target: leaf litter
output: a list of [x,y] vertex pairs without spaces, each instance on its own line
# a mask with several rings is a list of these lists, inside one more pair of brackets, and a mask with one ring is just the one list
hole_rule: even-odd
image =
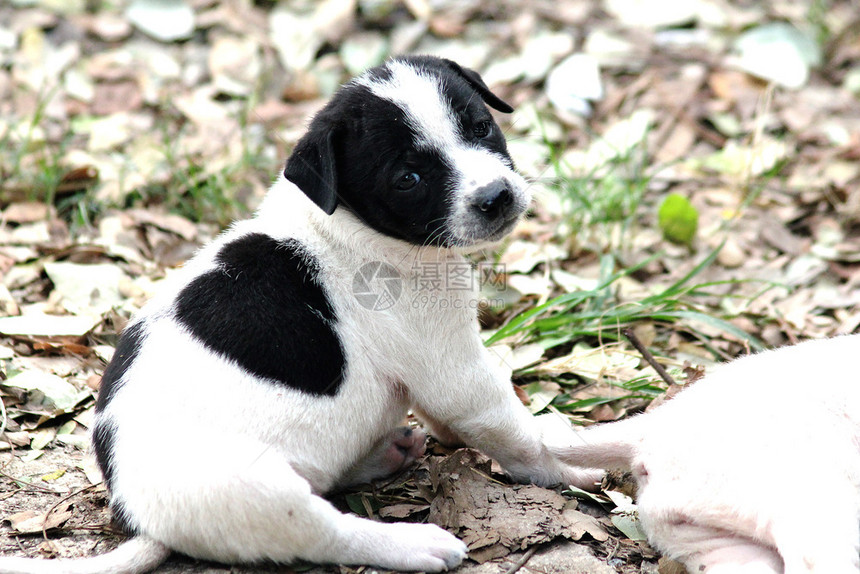
[[[5,410],[0,450],[0,521],[16,515],[49,521],[50,536],[0,537],[0,553],[76,556],[109,549],[118,540],[111,535],[100,476],[85,446],[98,381],[122,327],[166,277],[232,218],[253,209],[312,114],[348,75],[399,51],[440,53],[482,72],[494,90],[518,107],[512,118],[500,118],[519,168],[532,178],[538,202],[503,254],[504,287],[490,292],[505,304],[482,316],[487,338],[515,317],[567,295],[573,303],[550,305],[519,330],[493,343],[529,408],[586,423],[609,420],[643,409],[666,388],[619,334],[627,316],[680,383],[693,380],[712,364],[750,351],[749,333],[769,345],[856,331],[860,325],[860,134],[860,51],[855,10],[850,2],[775,2],[764,6],[705,1],[505,2],[491,6],[476,2],[367,0],[259,3],[236,0],[131,0],[90,12],[87,3],[33,0],[0,5],[0,394]],[[512,486],[471,451],[448,452],[436,446],[413,474],[351,493],[344,507],[382,519],[441,520],[473,544],[477,556],[497,556],[474,569],[540,568],[577,556],[567,571],[673,572],[638,540],[630,509],[608,516],[608,503],[532,487]],[[690,204],[680,244],[665,241],[659,225],[659,205],[673,193]],[[158,572],[219,571],[217,567],[175,557]],[[580,510],[604,535],[564,521]],[[658,309],[642,308],[655,294],[668,293]],[[79,492],[66,506],[49,511],[62,497]],[[12,523],[2,522],[0,533],[15,533]]]
[[507,555],[512,551],[525,550],[531,546],[549,542],[560,536],[578,541],[586,534],[599,541],[605,541],[609,535],[597,519],[576,510],[576,503],[551,490],[531,485],[509,485],[491,477],[491,461],[474,450],[460,449],[446,459],[432,461],[430,471],[432,484],[438,493],[431,504],[429,520],[444,527],[459,536],[468,545],[470,558],[480,563]]

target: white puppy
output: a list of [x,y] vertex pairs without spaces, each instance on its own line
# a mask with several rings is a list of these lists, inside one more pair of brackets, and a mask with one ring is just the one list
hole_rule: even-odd
[[574,446],[553,450],[572,463],[603,468],[630,468],[638,484],[638,505],[641,522],[651,542],[664,553],[684,563],[689,572],[764,574],[857,574],[860,570],[860,375],[855,354],[860,355],[860,334],[804,343],[742,358],[720,368],[653,411],[621,422],[595,426],[581,432]]
[[0,572],[129,573],[151,570],[173,550],[195,557],[231,563],[303,559],[318,562],[374,565],[397,570],[440,571],[460,564],[467,547],[436,525],[376,522],[340,513],[320,495],[337,486],[394,473],[423,452],[424,434],[398,426],[412,407],[442,440],[466,442],[498,460],[515,479],[542,484],[591,484],[600,474],[569,467],[548,451],[535,420],[521,404],[479,337],[475,286],[461,252],[500,240],[512,229],[531,201],[525,183],[513,168],[503,136],[485,104],[508,113],[512,109],[489,91],[478,75],[450,61],[427,57],[404,57],[371,70],[342,88],[314,119],[255,217],[235,224],[187,264],[182,273],[135,317],[123,334],[100,388],[93,438],[116,520],[134,537],[114,552],[73,562],[0,559]]

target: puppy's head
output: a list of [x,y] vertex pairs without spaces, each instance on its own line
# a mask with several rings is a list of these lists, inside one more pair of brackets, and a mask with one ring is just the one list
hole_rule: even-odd
[[384,234],[420,245],[431,244],[446,247],[471,247],[501,239],[511,230],[530,202],[525,181],[516,173],[500,129],[486,106],[508,113],[513,109],[491,92],[477,74],[448,60],[421,55],[397,58],[371,70],[342,87],[325,108],[317,114],[287,163],[284,175],[329,215],[337,208],[350,210],[368,225]]

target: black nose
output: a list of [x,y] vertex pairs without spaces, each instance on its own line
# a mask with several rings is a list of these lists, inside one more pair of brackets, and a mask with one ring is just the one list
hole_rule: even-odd
[[496,218],[508,208],[513,202],[513,195],[507,183],[501,180],[497,180],[478,189],[474,195],[472,204],[474,208],[488,218]]

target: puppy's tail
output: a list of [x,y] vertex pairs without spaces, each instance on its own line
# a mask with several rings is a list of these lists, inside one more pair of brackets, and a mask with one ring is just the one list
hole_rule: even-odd
[[640,439],[648,421],[637,416],[620,422],[596,425],[576,433],[570,444],[562,446],[554,445],[550,447],[552,453],[569,464],[580,467],[610,469],[629,469],[637,452]]
[[105,554],[89,558],[49,560],[13,557],[0,558],[0,574],[143,574],[156,568],[170,555],[171,550],[163,544],[145,536],[138,536],[123,543],[114,550]]

